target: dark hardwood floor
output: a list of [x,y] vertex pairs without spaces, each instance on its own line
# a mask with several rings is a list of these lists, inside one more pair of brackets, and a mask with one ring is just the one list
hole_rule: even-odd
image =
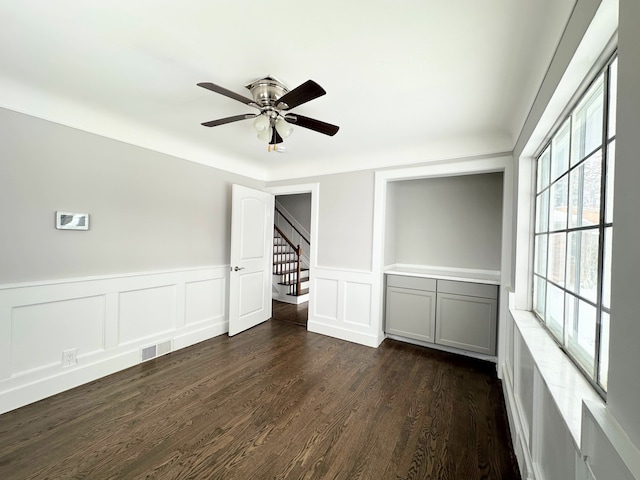
[[378,350],[311,333],[290,322],[271,320],[235,337],[220,336],[0,416],[0,479],[7,479],[358,479],[520,479],[510,443],[501,389],[491,364],[386,339]]
[[272,318],[274,319],[291,322],[300,325],[307,326],[308,318],[308,302],[303,302],[305,303],[295,305],[273,300],[272,301]]

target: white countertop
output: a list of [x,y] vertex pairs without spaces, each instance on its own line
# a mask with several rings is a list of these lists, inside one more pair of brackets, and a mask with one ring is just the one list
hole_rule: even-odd
[[461,268],[437,267],[429,267],[394,265],[385,268],[384,273],[387,275],[394,275],[420,277],[476,283],[500,285],[500,271],[463,269]]

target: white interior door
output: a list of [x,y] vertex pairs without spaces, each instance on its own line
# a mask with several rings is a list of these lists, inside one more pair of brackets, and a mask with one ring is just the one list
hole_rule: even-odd
[[272,265],[274,196],[264,192],[234,184],[232,188],[232,213],[230,263],[231,267],[229,287],[229,336],[234,335],[252,327],[270,318],[272,313],[271,288]]

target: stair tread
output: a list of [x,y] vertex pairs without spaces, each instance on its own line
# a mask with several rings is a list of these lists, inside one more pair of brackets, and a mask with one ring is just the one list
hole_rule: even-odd
[[[280,272],[274,272],[273,275],[284,275],[297,273],[297,270],[284,270]],[[301,269],[301,274],[304,272],[308,271],[306,270]],[[302,277],[301,275],[301,278],[309,278],[307,277]]]
[[[283,282],[278,282],[279,285],[288,286],[295,285],[296,283],[296,281],[291,280],[293,281]],[[301,278],[300,282],[301,284],[307,282],[309,282],[309,278],[307,277],[303,277],[305,278]]]
[[[301,289],[298,294],[297,296],[300,296],[304,295],[309,293],[309,289]],[[291,296],[295,296],[297,295],[292,294],[288,294],[287,295]]]

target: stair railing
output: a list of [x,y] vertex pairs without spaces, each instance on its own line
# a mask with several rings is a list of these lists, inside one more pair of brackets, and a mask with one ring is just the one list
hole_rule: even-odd
[[309,258],[310,248],[310,244],[309,235],[306,231],[303,226],[298,223],[284,207],[276,203],[275,208],[275,213],[274,222],[286,235],[293,243],[301,246],[301,256],[304,266],[308,268],[310,264]]
[[[290,248],[290,251],[284,252],[276,252],[274,249],[273,266],[273,273],[277,275],[283,275],[283,279],[285,283],[293,285],[293,295],[297,297],[300,291],[301,261],[302,250],[300,245],[294,245],[293,243],[277,225],[274,225],[275,233],[274,238],[280,238],[284,239]],[[294,262],[289,261],[288,256],[292,253],[296,254],[294,271],[289,268],[289,264]],[[277,255],[283,255],[286,260],[282,261],[282,256],[279,261]],[[295,282],[292,282],[294,272],[295,274]]]

